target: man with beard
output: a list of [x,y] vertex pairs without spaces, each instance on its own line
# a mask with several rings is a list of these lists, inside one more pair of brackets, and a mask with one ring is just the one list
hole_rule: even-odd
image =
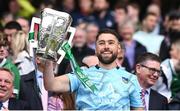
[[86,87],[82,84],[76,75],[72,73],[56,77],[54,77],[53,72],[53,62],[51,61],[46,60],[45,62],[44,77],[45,88],[50,91],[59,92],[75,92],[76,96],[76,108],[79,110],[87,109],[90,110],[90,109],[95,110],[113,110],[118,109],[118,110],[143,109],[142,101],[140,97],[140,86],[135,75],[132,74],[117,66],[116,61],[116,60],[120,47],[117,33],[109,29],[107,29],[99,32],[96,39],[96,54],[99,60],[99,61],[98,65],[83,69],[83,74],[85,74],[96,87],[98,91],[92,92]]

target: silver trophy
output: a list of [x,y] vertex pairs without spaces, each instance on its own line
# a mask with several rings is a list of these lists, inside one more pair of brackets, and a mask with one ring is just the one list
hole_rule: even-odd
[[[65,55],[70,61],[72,67],[79,80],[81,81],[84,86],[88,87],[91,91],[95,92],[97,89],[95,85],[91,82],[87,75],[84,75],[82,71],[76,61],[71,51],[71,43],[75,33],[75,28],[71,27],[70,27],[72,20],[71,16],[68,14],[64,12],[62,12],[47,8],[45,8],[42,12],[41,16],[41,20],[40,18],[33,17],[29,34],[30,50],[30,55],[33,59],[35,55],[34,52],[43,58],[48,59],[55,61],[59,64],[61,62]],[[58,60],[58,55],[60,55],[60,57]],[[38,23],[41,26],[37,26]]]
[[[55,61],[58,61],[59,64],[65,56],[65,52],[60,50],[58,50],[66,39],[70,45],[75,33],[75,28],[70,27],[70,26],[72,22],[72,18],[68,13],[62,12],[47,8],[45,8],[42,12],[41,16],[41,20],[40,24],[39,31],[38,45],[36,53],[37,54],[41,55],[43,58],[48,59]],[[67,34],[69,31],[69,38],[66,38],[68,34]],[[58,55],[60,55],[59,61],[58,59]]]

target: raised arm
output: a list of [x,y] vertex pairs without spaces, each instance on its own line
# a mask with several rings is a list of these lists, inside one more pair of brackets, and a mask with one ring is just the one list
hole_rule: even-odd
[[44,72],[43,70],[44,77],[43,75],[44,81],[45,89],[49,91],[58,92],[66,92],[70,90],[69,81],[69,79],[67,75],[57,76],[59,77],[54,77],[53,68],[53,62],[48,60],[46,60],[44,66]]

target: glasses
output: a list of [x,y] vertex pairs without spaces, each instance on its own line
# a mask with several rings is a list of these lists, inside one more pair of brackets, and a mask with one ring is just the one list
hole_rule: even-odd
[[160,70],[154,69],[156,68],[151,68],[147,66],[140,64],[141,66],[149,70],[149,73],[154,74],[155,74],[155,71],[158,75],[159,76],[160,76],[162,71]]

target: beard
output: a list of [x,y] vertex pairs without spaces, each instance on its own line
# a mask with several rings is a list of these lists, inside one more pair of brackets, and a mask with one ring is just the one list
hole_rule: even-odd
[[113,54],[109,57],[104,56],[101,54],[97,54],[97,56],[100,62],[104,64],[109,64],[115,61],[117,57],[118,54],[116,53],[110,53]]

